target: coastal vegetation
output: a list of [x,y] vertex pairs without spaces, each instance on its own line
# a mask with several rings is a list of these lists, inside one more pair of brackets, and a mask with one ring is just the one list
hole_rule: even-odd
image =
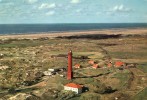
[[[27,96],[29,100],[43,100],[46,98],[51,98],[54,100],[104,100],[114,100],[118,98],[121,100],[125,100],[128,98],[136,98],[136,100],[143,98],[139,100],[144,100],[146,94],[147,78],[146,79],[147,71],[147,53],[146,55],[147,50],[146,46],[147,42],[146,36],[134,36],[111,35],[87,35],[85,36],[78,36],[50,38],[47,37],[34,39],[10,39],[0,40],[0,97],[3,100],[7,99],[10,100],[13,98],[18,99],[16,98]],[[73,66],[76,64],[80,64],[81,68],[78,69],[74,68],[73,71],[74,76],[73,80],[66,80],[67,60],[67,52],[71,49],[73,52]],[[110,68],[107,67],[107,60],[120,60],[126,63],[136,65],[136,68],[128,68],[122,70],[114,67]],[[84,86],[83,93],[78,95],[72,92],[65,92],[62,87],[69,82],[73,82]],[[66,71],[62,71],[52,76],[44,76],[42,73],[50,68],[55,68],[59,69],[62,68]],[[88,63],[89,60],[93,60],[97,63],[103,67],[95,69]]]

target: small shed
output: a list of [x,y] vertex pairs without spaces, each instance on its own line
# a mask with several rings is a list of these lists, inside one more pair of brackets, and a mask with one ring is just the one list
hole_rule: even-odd
[[47,69],[51,72],[54,72],[56,70],[54,69]]
[[114,65],[112,63],[108,63],[107,66],[109,68],[110,68]]
[[81,66],[80,64],[75,64],[74,68],[78,69],[82,67]]
[[95,64],[95,61],[91,60],[87,62],[91,65]]
[[49,71],[45,71],[42,73],[46,76],[50,76],[54,74],[53,73]]
[[98,64],[93,64],[92,68],[97,69],[99,67]]
[[76,92],[78,94],[82,93],[82,86],[78,84],[73,83],[69,83],[64,86],[64,90]]
[[125,63],[120,61],[116,61],[118,62],[115,62],[115,67],[121,67],[125,65]]

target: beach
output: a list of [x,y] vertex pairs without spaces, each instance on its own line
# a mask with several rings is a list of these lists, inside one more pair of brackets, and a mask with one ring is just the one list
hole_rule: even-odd
[[108,29],[94,30],[84,31],[80,31],[64,32],[45,32],[35,33],[37,34],[33,33],[29,34],[30,33],[20,34],[12,34],[12,35],[10,34],[0,35],[0,39],[34,39],[46,37],[52,38],[57,37],[70,36],[85,35],[96,35],[100,34],[113,35],[119,35],[117,34],[126,35],[146,35],[147,33],[147,28],[131,28],[125,29],[127,28],[122,28],[118,29],[119,28],[115,29]]

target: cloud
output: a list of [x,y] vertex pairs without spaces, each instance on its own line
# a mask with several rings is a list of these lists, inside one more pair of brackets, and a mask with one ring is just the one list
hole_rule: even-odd
[[51,16],[55,14],[55,11],[50,11],[46,13],[47,16]]
[[54,3],[50,4],[46,3],[42,3],[39,7],[38,9],[42,10],[40,9],[46,9],[55,8],[56,6],[56,4]]
[[46,15],[51,16],[55,14],[55,11],[50,11],[46,13]]
[[124,5],[117,5],[113,7],[114,8],[110,10],[113,12],[130,12],[132,10],[129,8],[124,7]]
[[113,7],[112,7],[108,10],[101,11],[104,12],[102,13],[112,16],[117,16],[115,15],[123,16],[121,15],[125,16],[129,16],[127,15],[131,13],[130,12],[134,11],[132,9],[127,7],[122,4],[120,5],[116,5]]
[[71,3],[76,4],[80,2],[80,0],[71,0]]
[[26,1],[30,4],[32,4],[38,1],[39,0],[28,0]]

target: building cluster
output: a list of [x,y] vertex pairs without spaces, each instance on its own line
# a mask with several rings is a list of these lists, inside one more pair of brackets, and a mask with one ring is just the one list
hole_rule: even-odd
[[[123,69],[135,67],[135,64],[131,64],[120,61],[112,61],[114,62],[110,61],[104,61],[97,63],[97,62],[93,60],[89,60],[88,63],[88,64],[91,66],[87,68],[91,68],[95,69],[100,68],[112,68],[113,67],[114,68]],[[75,63],[74,68],[77,69],[81,68],[81,65],[80,64],[76,64]]]
[[98,68],[110,68],[114,67],[112,68],[124,69],[128,68],[135,67],[135,64],[131,64],[120,61],[107,61],[103,62],[105,61],[97,63],[95,61],[91,60],[88,62],[91,66],[91,68],[97,69]]
[[[93,60],[89,60],[88,63],[90,66],[89,68],[97,69],[98,68],[113,68],[124,69],[128,68],[135,67],[135,64],[131,64],[120,61],[113,61],[113,62],[109,60],[110,61],[104,61],[97,63],[97,62]],[[69,83],[64,86],[64,90],[68,91],[72,91],[78,93],[76,94],[82,93],[82,86],[78,84],[74,83]],[[73,79],[72,64],[72,52],[71,50],[68,54],[68,61],[67,76],[67,80],[69,80]],[[77,69],[81,68],[81,65],[80,64],[76,64],[75,63],[74,68]]]
[[113,68],[123,69],[132,68],[136,67],[136,65],[132,63],[126,63],[121,61],[117,61],[111,62],[111,61],[107,63],[107,67],[110,68],[115,67]]

